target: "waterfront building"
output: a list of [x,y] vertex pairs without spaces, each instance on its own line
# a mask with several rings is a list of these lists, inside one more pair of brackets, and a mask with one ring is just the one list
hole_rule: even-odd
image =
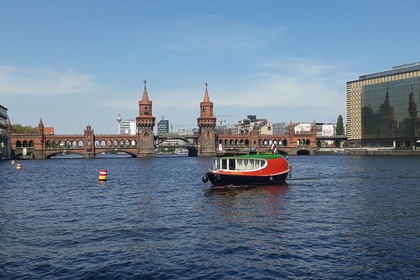
[[[256,115],[248,115],[247,118],[239,121],[237,126],[240,134],[246,134],[250,132],[250,131],[254,129],[254,125],[260,131],[262,127],[266,126],[267,124],[267,120],[265,119],[257,119]],[[272,129],[271,125],[270,123],[270,128],[272,132]],[[265,131],[267,132],[268,128],[266,127]]]
[[220,125],[216,126],[216,130],[217,134],[240,134],[239,130],[238,125],[234,124],[223,124],[225,125]]
[[121,119],[119,122],[119,135],[136,135],[136,120],[132,119]]
[[119,111],[117,119],[118,125],[118,134],[121,135],[136,135],[137,132],[136,121],[135,119],[124,119],[121,117],[121,113]]
[[166,134],[169,133],[169,120],[165,120],[163,116],[161,117],[163,118],[159,121],[157,126],[158,130],[158,135]]
[[347,82],[347,129],[348,145],[351,147],[376,147],[385,146],[407,148],[411,148],[420,144],[420,117],[419,113],[420,99],[420,62],[393,67],[391,70],[359,76],[358,80],[351,81]]
[[9,159],[11,155],[11,146],[9,124],[8,113],[8,109],[0,104],[0,159]]
[[[329,140],[324,138],[333,138],[338,135],[336,133],[337,124],[335,123],[316,123],[317,129],[318,146],[321,147],[337,147],[337,145],[340,145],[340,142],[336,142],[335,140],[331,139]],[[345,130],[345,125],[344,127],[344,132]]]
[[44,127],[44,134],[54,135],[55,131],[54,133],[54,127]]
[[[330,137],[337,136],[337,131],[336,133],[337,127],[337,123],[316,123],[317,127],[317,136],[325,136]],[[344,132],[344,136],[346,133],[346,126],[347,125],[343,124]]]
[[273,123],[273,134],[279,135],[280,134],[285,134],[286,132],[286,124],[285,122],[281,122],[279,123]]
[[260,129],[260,134],[271,135],[273,135],[273,125],[272,123],[267,121]]
[[308,133],[310,132],[312,128],[311,127],[311,123],[300,123],[294,126],[294,133]]
[[260,134],[268,135],[279,134],[285,134],[287,129],[286,128],[286,123],[284,122],[278,123],[274,123],[270,122],[265,119],[259,119],[254,115],[248,115],[246,119],[240,120],[234,125],[230,124],[226,125],[220,125],[215,128],[219,134],[246,134],[254,128],[255,124],[258,129]]

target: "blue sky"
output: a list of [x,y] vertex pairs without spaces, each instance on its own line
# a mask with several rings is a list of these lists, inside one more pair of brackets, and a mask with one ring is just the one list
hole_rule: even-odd
[[335,122],[340,113],[346,121],[346,82],[358,79],[358,75],[387,70],[394,66],[419,61],[420,0],[389,1],[358,0],[348,1],[219,0],[205,1],[195,0],[103,1],[46,1],[0,0],[0,104],[8,108],[12,123],[36,126],[42,117],[45,126],[54,126],[56,134],[81,134],[88,123],[98,133],[116,133],[118,109],[124,119],[135,118],[138,114],[138,102],[142,97],[143,80],[147,80],[148,95],[153,104],[153,114],[158,121],[164,116],[176,128],[195,128],[199,115],[199,104],[203,99],[206,81],[216,115],[233,124],[251,114],[276,122],[313,122]]

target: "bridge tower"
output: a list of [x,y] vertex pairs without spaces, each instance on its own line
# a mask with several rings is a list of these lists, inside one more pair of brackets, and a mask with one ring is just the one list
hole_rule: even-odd
[[45,158],[45,135],[44,130],[45,128],[41,117],[37,128],[37,136],[35,141],[34,142],[34,154],[35,158],[41,158],[41,159]]
[[214,156],[216,153],[216,135],[215,130],[216,122],[216,118],[213,114],[213,102],[211,102],[208,93],[207,87],[207,83],[205,83],[205,92],[203,101],[200,104],[200,116],[197,120],[198,128],[199,126],[198,153],[199,156]]
[[136,123],[138,132],[138,157],[154,157],[154,136],[153,129],[155,125],[155,118],[152,114],[152,103],[149,99],[146,86],[146,79],[144,82],[144,89],[142,99],[138,102],[139,106],[139,116],[136,117]]

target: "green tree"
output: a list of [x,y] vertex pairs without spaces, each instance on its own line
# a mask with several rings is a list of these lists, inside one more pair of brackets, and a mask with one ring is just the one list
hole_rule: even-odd
[[339,115],[337,119],[336,134],[337,135],[344,135],[345,131],[344,130],[343,118],[342,115]]
[[37,132],[36,128],[29,126],[23,126],[20,124],[12,124],[11,129],[12,132],[15,133],[25,133],[23,134],[35,133],[33,134],[37,133]]

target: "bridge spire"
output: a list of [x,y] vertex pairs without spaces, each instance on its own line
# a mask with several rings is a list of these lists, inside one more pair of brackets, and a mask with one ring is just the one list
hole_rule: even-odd
[[210,99],[208,93],[208,85],[209,84],[205,83],[205,93],[204,97],[203,102],[210,102]]
[[141,101],[146,102],[150,102],[149,99],[146,85],[147,83],[146,79],[145,81],[144,79],[144,87],[142,99]]
[[44,128],[44,125],[41,117],[38,125],[38,128]]
[[44,125],[42,119],[41,117],[37,128],[38,133],[42,135],[44,134]]

